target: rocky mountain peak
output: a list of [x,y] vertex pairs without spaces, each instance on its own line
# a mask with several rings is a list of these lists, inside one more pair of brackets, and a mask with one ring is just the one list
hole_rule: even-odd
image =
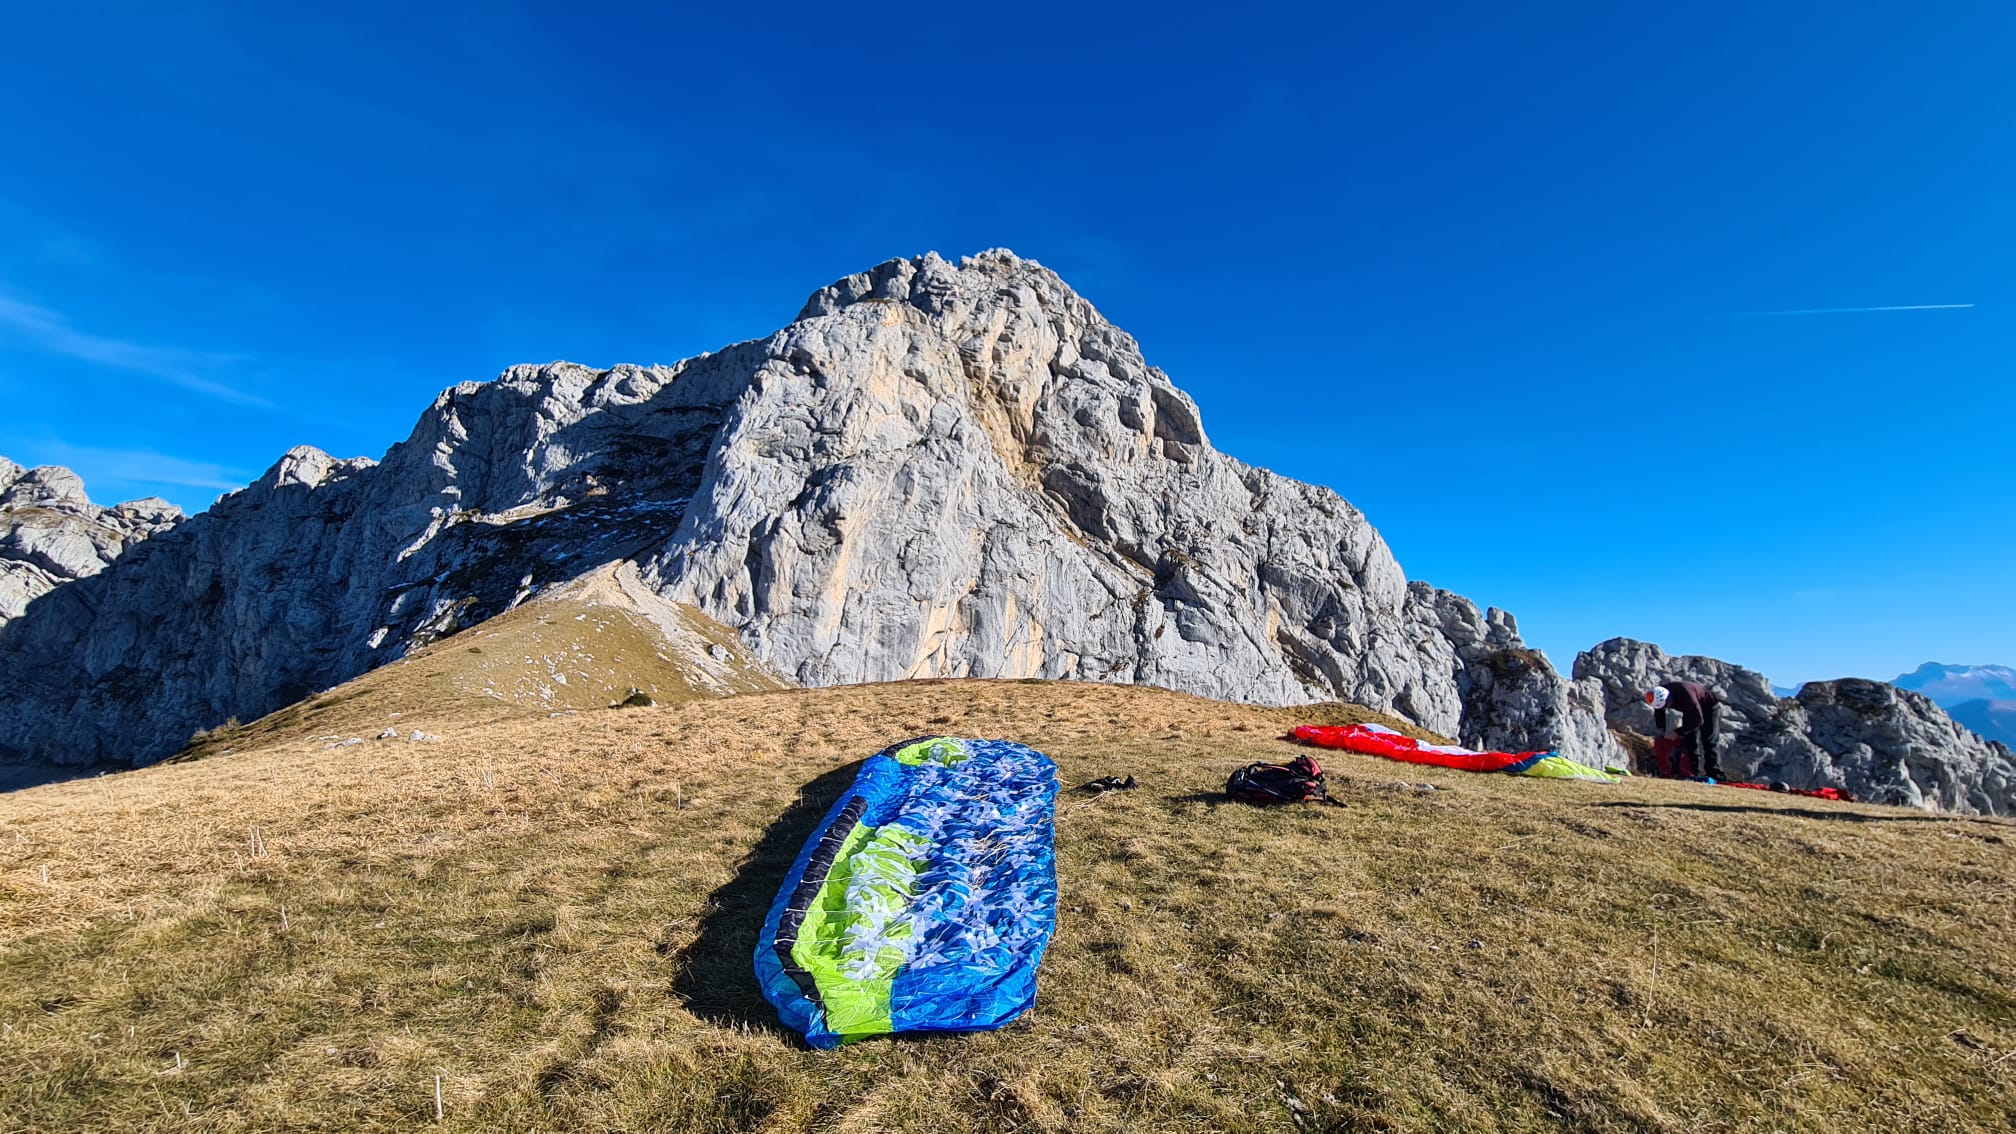
[[973,310],[988,292],[1003,288],[1022,291],[1021,299],[1032,304],[1046,300],[1060,311],[1073,302],[1090,308],[1060,277],[1034,260],[1024,259],[1004,247],[961,258],[956,266],[933,251],[917,257],[891,259],[867,270],[843,278],[813,293],[793,322],[829,315],[861,302],[907,303],[931,315],[952,315]]
[[1365,517],[1331,490],[1285,479],[1215,451],[1193,402],[1144,359],[1137,343],[1041,265],[996,250],[953,263],[935,255],[887,262],[816,291],[796,321],[771,335],[663,367],[523,366],[445,390],[380,462],[337,460],[307,447],[150,547],[148,556],[51,594],[3,632],[0,677],[25,693],[0,707],[0,746],[44,759],[156,758],[227,715],[250,719],[509,609],[604,564],[627,564],[653,593],[731,629],[756,662],[793,682],[820,685],[929,676],[1019,677],[1145,683],[1229,699],[1284,703],[1345,699],[1392,711],[1469,742],[1555,748],[1593,763],[1615,759],[1596,684],[1568,682],[1521,642],[1511,617],[1408,579]]
[[81,510],[91,506],[82,479],[69,469],[61,466],[45,466],[28,469],[0,457],[0,505],[28,507],[63,508]]
[[24,467],[0,457],[0,626],[23,613],[29,602],[67,582],[99,573],[130,547],[179,523],[184,517],[179,508],[157,497],[143,498],[104,508],[91,502],[83,481],[70,469],[59,466]]
[[[889,261],[815,292],[783,337],[794,341],[797,361],[808,360],[855,337],[915,345],[918,330],[936,345],[952,347],[941,371],[966,378],[959,395],[972,401],[997,451],[1012,471],[1027,473],[1085,442],[1098,447],[1099,455],[1121,460],[1162,459],[1187,462],[1208,445],[1196,405],[1158,369],[1147,365],[1134,338],[1110,323],[1051,270],[1001,248],[951,263],[935,254]],[[1040,415],[1047,394],[1078,383],[1088,387],[1068,416]]]
[[294,486],[310,489],[318,488],[335,470],[358,467],[367,467],[374,462],[361,458],[348,462],[339,461],[316,447],[300,444],[291,449],[253,484],[252,488],[274,491]]

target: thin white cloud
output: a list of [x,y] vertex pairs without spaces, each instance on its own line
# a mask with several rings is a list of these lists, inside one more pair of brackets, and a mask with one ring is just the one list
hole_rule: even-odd
[[10,330],[42,351],[98,365],[149,375],[200,393],[237,404],[271,408],[272,402],[207,377],[198,372],[234,361],[234,356],[197,353],[176,348],[155,346],[86,333],[73,327],[60,313],[0,295],[0,329]]
[[87,487],[95,483],[122,487],[160,485],[231,491],[244,487],[252,478],[244,471],[213,463],[186,459],[149,450],[106,448],[74,445],[56,439],[44,439],[19,446],[10,446],[9,456],[26,464],[25,457],[38,464],[58,464],[69,468],[85,480]]
[[1968,309],[1975,307],[1974,302],[1953,304],[1929,304],[1778,310],[1733,313],[1738,317],[1768,317],[1882,312]]
[[252,476],[241,470],[203,460],[192,460],[141,448],[103,448],[79,446],[45,438],[24,446],[9,445],[6,454],[21,464],[59,464],[81,476],[93,499],[105,504],[116,498],[130,498],[140,490],[162,486],[173,488],[207,488],[213,492],[234,492],[252,482]]

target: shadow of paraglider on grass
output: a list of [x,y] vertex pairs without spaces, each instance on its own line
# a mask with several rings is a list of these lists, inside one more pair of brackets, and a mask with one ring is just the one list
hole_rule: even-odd
[[796,856],[828,810],[852,784],[863,762],[855,761],[820,776],[801,788],[795,801],[766,832],[739,865],[735,877],[709,895],[696,939],[673,956],[671,994],[696,1016],[716,1025],[749,1027],[789,1034],[758,988],[753,968],[753,954],[767,913]]

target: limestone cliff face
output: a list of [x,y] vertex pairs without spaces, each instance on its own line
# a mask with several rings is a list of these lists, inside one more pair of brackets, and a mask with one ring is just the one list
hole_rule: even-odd
[[1274,702],[1341,696],[1401,710],[1452,732],[1461,716],[1448,646],[1415,636],[1405,577],[1364,517],[1334,493],[1247,466],[1211,449],[1192,401],[1143,360],[1135,344],[1047,271],[1006,256],[984,256],[959,268],[936,258],[894,262],[821,291],[768,351],[722,432],[685,525],[650,561],[651,578],[743,632],[772,664],[813,685],[938,674],[1118,680]]
[[1793,698],[1778,699],[1763,674],[1711,658],[1667,655],[1654,645],[1619,637],[1577,656],[1575,677],[1599,684],[1614,727],[1649,732],[1650,714],[1640,698],[1645,688],[1670,679],[1690,680],[1706,686],[1725,703],[1718,738],[1724,770],[1754,781],[1781,781],[1798,788],[1836,787],[1866,800],[1963,813],[2016,814],[2016,766],[2009,749],[1969,732],[1926,696],[1883,683],[1858,679],[1806,683]]
[[29,602],[70,581],[99,573],[129,547],[172,526],[183,518],[180,509],[158,498],[145,498],[105,508],[90,502],[80,478],[68,468],[49,466],[27,469],[0,457],[0,626],[21,614]]
[[0,633],[0,677],[27,692],[0,703],[0,746],[48,759],[157,758],[217,719],[256,716],[512,606],[537,590],[609,561],[631,561],[653,589],[732,628],[769,669],[811,686],[925,676],[1036,677],[1147,683],[1223,698],[1282,703],[1349,698],[1474,742],[1528,737],[1587,761],[1615,759],[1593,690],[1564,680],[1520,642],[1510,617],[1408,580],[1364,516],[1335,493],[1251,467],[1212,449],[1193,402],[1143,359],[1136,343],[1041,266],[995,251],[952,264],[933,255],[889,262],[815,293],[797,320],[774,335],[664,368],[523,367],[445,392],[381,464],[296,449],[258,481],[93,578],[64,586]]

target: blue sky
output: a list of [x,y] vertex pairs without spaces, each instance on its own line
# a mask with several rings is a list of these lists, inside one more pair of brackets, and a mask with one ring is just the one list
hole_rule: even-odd
[[[1239,457],[1336,488],[1370,515],[1412,575],[1506,608],[1556,661],[1616,633],[1757,666],[1782,683],[1852,674],[1891,677],[1925,660],[2016,663],[2016,476],[2009,457],[2016,223],[2016,8],[1850,3],[1177,6],[735,5],[350,5],[337,15],[271,5],[45,4],[10,14],[11,60],[0,79],[0,455],[78,468],[100,500],[156,493],[196,509],[303,441],[342,455],[382,454],[441,387],[526,361],[667,362],[782,326],[814,288],[892,256],[1007,246],[1061,271],[1198,400],[1215,443]],[[1802,314],[1776,312],[1934,304],[1967,307]]]

